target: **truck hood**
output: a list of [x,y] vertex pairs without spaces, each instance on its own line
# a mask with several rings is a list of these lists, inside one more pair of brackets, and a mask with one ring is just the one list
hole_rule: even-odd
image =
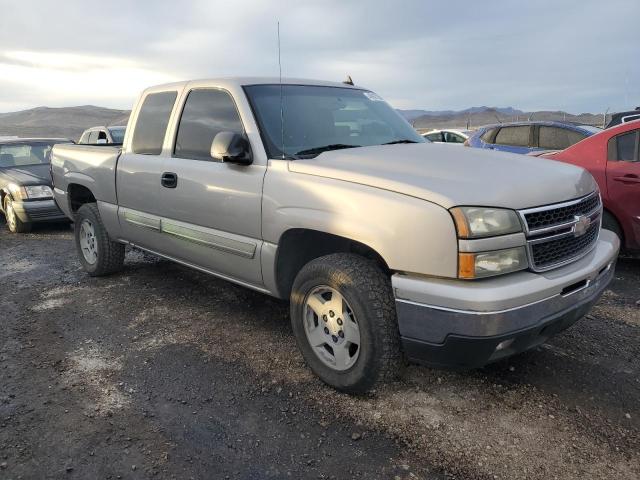
[[11,182],[21,186],[34,185],[46,185],[51,186],[51,180],[49,171],[50,165],[48,164],[39,164],[33,165],[19,166],[7,168],[0,168],[0,176]]
[[579,167],[550,160],[475,148],[456,148],[443,144],[398,144],[337,150],[325,152],[312,159],[289,161],[289,171],[366,185],[416,197],[449,208],[460,205],[500,207],[518,209],[560,202],[579,197],[594,191],[597,187],[591,174]]

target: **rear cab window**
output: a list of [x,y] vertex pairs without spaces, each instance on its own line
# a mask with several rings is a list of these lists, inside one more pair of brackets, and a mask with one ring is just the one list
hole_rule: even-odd
[[133,153],[151,155],[158,155],[162,152],[162,148],[171,113],[173,109],[177,95],[177,91],[168,91],[148,94],[145,98],[139,112],[133,133],[132,148]]

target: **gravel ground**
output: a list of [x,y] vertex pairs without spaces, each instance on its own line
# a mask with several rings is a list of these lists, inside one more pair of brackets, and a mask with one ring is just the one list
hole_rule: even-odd
[[15,236],[0,227],[0,478],[307,478],[610,479],[640,478],[640,305],[640,260],[620,259],[614,284],[591,314],[539,349],[476,371],[454,372],[410,366],[399,381],[364,397],[349,397],[324,386],[306,369],[296,349],[288,321],[287,304],[137,251],[128,252],[125,272],[104,279],[85,276],[76,259],[71,232],[65,227],[40,227],[30,234]]

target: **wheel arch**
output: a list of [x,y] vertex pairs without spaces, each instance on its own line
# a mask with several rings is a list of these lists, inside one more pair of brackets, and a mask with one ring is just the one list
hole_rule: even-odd
[[608,215],[616,224],[621,236],[620,240],[621,248],[624,248],[626,244],[625,243],[626,235],[623,224],[619,220],[617,215],[611,210],[605,206],[603,208],[603,216]]
[[295,278],[299,271],[309,262],[317,258],[334,253],[354,253],[374,261],[385,273],[390,274],[391,270],[381,254],[370,246],[355,240],[346,237],[306,228],[291,228],[283,233],[278,243],[275,261],[275,281],[279,296],[283,298],[288,298]]
[[81,184],[75,183],[70,183],[67,187],[67,192],[69,208],[70,212],[75,215],[81,206],[87,203],[96,203],[97,201],[95,196],[89,188]]

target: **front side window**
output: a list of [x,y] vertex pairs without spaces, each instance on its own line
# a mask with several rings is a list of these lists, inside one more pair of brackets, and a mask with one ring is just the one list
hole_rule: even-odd
[[5,167],[10,167],[30,165],[45,164],[50,163],[50,153],[54,143],[31,143],[29,144],[16,144],[0,145],[0,168]]
[[98,136],[98,132],[96,131],[92,131],[89,133],[88,140],[88,144],[96,144],[97,142]]
[[425,135],[425,136],[427,139],[433,142],[442,142],[442,136],[441,132],[435,132]]
[[210,150],[214,138],[219,132],[227,131],[242,134],[244,130],[233,99],[227,92],[215,89],[197,89],[190,92],[185,103],[178,129],[174,151],[175,157],[205,160],[211,160]]
[[492,143],[494,134],[495,134],[496,130],[495,128],[491,128],[493,129],[489,129],[483,133],[480,137],[480,139],[486,143]]
[[527,147],[529,145],[530,127],[528,126],[514,126],[512,127],[505,127],[501,128],[496,137],[495,142],[497,144],[511,146]]
[[631,114],[633,115],[629,115],[622,118],[622,123],[626,123],[632,121],[640,119],[640,114]]
[[165,92],[155,93],[147,95],[141,107],[133,133],[132,149],[134,153],[142,154],[157,155],[161,153],[164,138],[171,113],[178,93],[174,91]]
[[557,150],[562,150],[586,138],[586,135],[570,129],[548,126],[539,126],[539,147],[544,149]]
[[444,139],[446,143],[464,143],[466,139],[463,137],[455,133],[451,132],[444,132]]
[[408,122],[375,93],[353,88],[307,85],[279,85],[256,85],[244,87],[259,125],[263,140],[270,158],[309,158],[317,156],[324,151],[345,148],[353,148],[391,143],[426,143],[425,139],[414,130]]
[[89,132],[85,132],[82,136],[78,143],[81,144],[88,144]]
[[640,130],[634,130],[614,137],[609,140],[609,160],[620,161],[638,161],[638,137],[640,134]]

